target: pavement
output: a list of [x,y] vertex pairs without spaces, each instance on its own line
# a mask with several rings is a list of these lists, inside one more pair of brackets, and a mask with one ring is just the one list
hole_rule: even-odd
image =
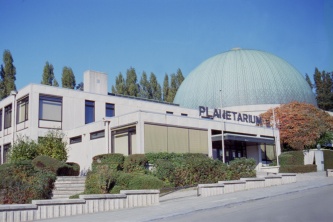
[[194,212],[221,207],[230,207],[254,201],[300,192],[306,192],[312,189],[316,189],[329,186],[333,186],[333,177],[326,177],[326,172],[314,172],[316,173],[297,174],[297,183],[269,187],[244,191],[208,197],[197,197],[197,192],[195,188],[190,188],[174,192],[170,194],[160,197],[160,204],[152,206],[119,210],[115,211],[81,215],[57,218],[38,221],[65,222],[111,221],[150,221],[167,220],[170,218],[181,215],[185,215]]

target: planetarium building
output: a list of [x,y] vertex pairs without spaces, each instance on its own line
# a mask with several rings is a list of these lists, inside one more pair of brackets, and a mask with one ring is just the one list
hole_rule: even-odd
[[209,58],[192,71],[186,78],[180,87],[173,104],[108,93],[107,74],[89,70],[84,73],[84,91],[80,91],[36,84],[30,84],[0,101],[0,164],[7,162],[8,152],[19,136],[26,136],[34,140],[44,136],[50,130],[59,129],[65,133],[68,146],[68,161],[78,163],[83,173],[91,167],[92,157],[100,154],[111,153],[121,153],[125,155],[153,152],[201,153],[227,163],[233,159],[243,157],[256,159],[257,165],[257,170],[270,170],[265,167],[280,154],[279,130],[271,127],[262,126],[259,114],[275,106],[292,101],[299,101],[315,104],[315,98],[311,90],[302,76],[295,68],[282,59],[271,54],[259,51],[235,49]]

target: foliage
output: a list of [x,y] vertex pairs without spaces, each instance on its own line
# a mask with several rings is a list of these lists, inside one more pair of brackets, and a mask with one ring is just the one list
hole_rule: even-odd
[[311,89],[312,91],[313,87],[313,83],[312,83],[310,78],[308,74],[306,72],[305,78],[307,82]]
[[129,67],[131,68],[127,69],[126,76],[126,83],[125,81],[126,86],[126,90],[125,95],[127,95],[137,97],[139,92],[139,88],[137,82],[137,77],[135,69],[133,67]]
[[75,75],[74,74],[71,68],[66,66],[64,68],[63,66],[62,75],[62,87],[65,88],[74,89],[76,85]]
[[98,155],[93,157],[93,161],[92,165],[93,169],[96,167],[103,165],[108,165],[110,169],[118,170],[122,170],[123,169],[124,161],[124,155],[122,154],[117,154],[113,153],[115,154],[106,154]]
[[4,50],[3,57],[3,61],[4,65],[1,65],[0,74],[0,99],[2,99],[8,96],[12,90],[16,90],[15,79],[16,81],[16,69],[14,65],[13,64],[14,61],[12,56],[9,50]]
[[59,87],[59,85],[58,81],[54,78],[53,83],[54,88],[55,87]]
[[179,69],[178,69],[176,74],[171,74],[171,78],[170,85],[168,93],[168,97],[167,101],[169,102],[173,102],[174,98],[175,97],[178,90],[180,86],[184,79],[183,74],[182,76],[182,71]]
[[157,160],[161,159],[165,160],[169,160],[174,159],[174,158],[183,156],[183,154],[175,153],[160,152],[158,153],[146,153],[145,155],[147,159],[150,164],[154,164],[156,161]]
[[254,159],[250,158],[249,159],[245,158],[236,158],[236,159],[230,162],[229,167],[230,174],[230,179],[234,180],[238,180],[241,178],[256,177],[255,166],[256,168],[256,162]]
[[150,85],[149,97],[147,98],[160,101],[162,100],[162,96],[161,87],[157,80],[157,79],[154,73],[151,72],[150,77],[149,85]]
[[130,173],[134,172],[139,173],[145,173],[145,168],[148,162],[146,156],[143,154],[131,154],[133,155],[129,155],[125,158],[124,165],[124,172]]
[[150,90],[150,84],[147,78],[147,75],[145,71],[143,71],[140,81],[140,84],[139,97],[148,99]]
[[30,139],[27,137],[18,137],[16,141],[14,143],[12,148],[10,149],[8,158],[10,162],[15,162],[25,160],[31,160],[38,156],[38,144],[34,141]]
[[301,173],[316,172],[317,170],[317,166],[315,165],[286,165],[284,166],[280,166],[279,172],[282,173]]
[[329,150],[325,150],[323,151],[324,157],[324,168],[325,170],[329,169],[333,169],[333,151]]
[[83,91],[84,91],[84,84],[85,83],[81,82],[76,86],[76,90]]
[[125,81],[121,72],[120,72],[116,78],[116,79],[115,83],[116,82],[115,86],[112,86],[112,93],[118,94],[125,95],[127,90],[126,89]]
[[23,204],[30,203],[34,199],[48,199],[51,197],[52,191],[56,177],[54,173],[47,171],[41,170],[33,166],[30,160],[23,161],[19,161],[14,163],[9,163],[0,165],[0,173],[1,177],[0,184],[0,189],[2,192],[0,195],[0,204]]
[[165,74],[163,84],[163,100],[164,102],[168,102],[169,86],[169,79],[167,74]]
[[280,166],[293,165],[304,165],[304,156],[303,151],[287,151],[289,152],[284,152],[279,155],[279,162]]
[[87,194],[102,194],[109,193],[113,186],[114,188],[115,181],[119,173],[115,171],[110,169],[107,165],[103,165],[105,166],[104,168],[100,167],[98,170],[88,171],[85,184],[85,189],[84,193]]
[[65,167],[65,163],[51,157],[47,156],[40,155],[42,156],[37,156],[36,158],[32,160],[32,164],[37,168],[46,171],[50,171],[56,174],[57,174],[59,169],[63,167]]
[[48,85],[52,86],[54,81],[54,69],[52,64],[49,64],[49,62],[46,62],[45,66],[44,66],[42,78],[41,84]]
[[38,154],[40,155],[44,155],[57,159],[61,161],[66,161],[67,159],[67,143],[63,141],[64,135],[65,134],[58,130],[51,130],[47,132],[47,133],[44,137],[40,137],[38,140]]
[[[284,104],[277,108],[274,108],[274,112],[277,125],[280,131],[280,139],[284,147],[289,146],[295,150],[302,150],[308,147],[313,147],[325,133],[333,131],[333,118],[328,113],[309,104],[297,102],[290,102],[292,103]],[[261,115],[262,119],[264,120],[264,124],[274,125],[273,112],[272,108],[265,113]]]
[[332,77],[333,73],[329,73],[324,71],[320,72],[317,68],[315,68],[314,79],[317,103],[319,108],[329,111],[333,109],[333,81]]
[[80,168],[79,164],[71,162],[69,162],[64,165],[64,166],[59,168],[58,171],[57,175],[60,176],[79,176],[80,174]]

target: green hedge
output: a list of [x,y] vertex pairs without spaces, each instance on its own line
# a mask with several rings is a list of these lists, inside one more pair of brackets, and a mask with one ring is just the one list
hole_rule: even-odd
[[283,165],[285,166],[280,166],[279,172],[282,173],[304,173],[313,172],[317,172],[317,166],[315,165]]
[[125,158],[124,165],[124,171],[128,173],[134,172],[139,173],[145,173],[145,168],[148,162],[146,156],[143,154],[131,154],[133,155],[129,155]]
[[279,162],[280,166],[291,165],[304,165],[304,156],[303,151],[290,151],[286,152],[283,152],[283,153],[279,155]]
[[32,160],[32,164],[37,168],[43,170],[51,171],[52,172],[56,174],[60,168],[65,167],[66,165],[65,163],[51,157],[47,156],[40,155],[42,156],[37,156],[36,158]]
[[105,165],[108,165],[109,168],[116,171],[121,170],[123,169],[124,159],[124,155],[122,154],[101,154],[103,155],[98,155],[93,157],[92,169],[94,170],[98,170],[100,166],[105,167]]
[[256,177],[256,173],[255,169],[256,165],[256,161],[253,159],[242,158],[238,158],[230,162],[228,170],[229,170],[230,174],[230,179],[233,180],[238,180],[241,178]]
[[329,150],[323,150],[324,158],[324,168],[325,170],[329,169],[333,169],[333,151]]
[[57,175],[60,176],[79,176],[80,174],[80,168],[79,164],[71,162],[67,162],[65,165],[65,166],[59,168],[58,171]]
[[49,170],[34,167],[31,160],[26,160],[24,161],[18,161],[14,163],[9,163],[0,165],[0,190],[2,190],[0,197],[0,204],[24,204],[31,203],[31,200],[36,199],[51,199],[52,190],[54,186],[54,182],[56,178],[56,174]]

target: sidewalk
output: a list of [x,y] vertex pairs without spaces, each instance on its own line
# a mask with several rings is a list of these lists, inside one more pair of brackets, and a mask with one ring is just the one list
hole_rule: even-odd
[[238,192],[203,198],[196,196],[196,190],[192,188],[186,190],[178,191],[160,198],[160,204],[155,206],[148,207],[127,209],[110,212],[72,216],[45,220],[41,220],[39,221],[66,222],[77,222],[100,221],[149,221],[161,219],[166,219],[178,215],[182,215],[196,211],[220,207],[226,207],[240,204],[248,202],[287,194],[291,193],[300,192],[312,189],[328,186],[333,186],[333,177],[326,177],[325,172],[315,172],[317,173],[297,174],[297,183],[251,190]]

